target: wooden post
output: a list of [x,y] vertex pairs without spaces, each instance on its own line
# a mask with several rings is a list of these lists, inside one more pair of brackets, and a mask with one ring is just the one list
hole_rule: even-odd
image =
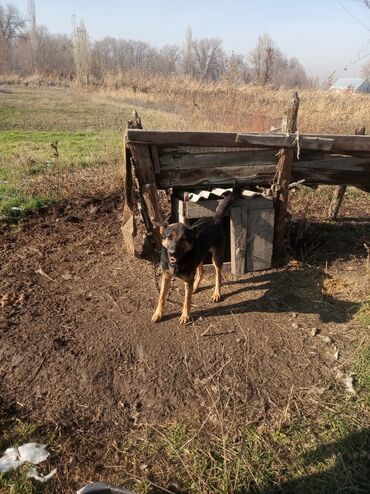
[[152,233],[155,246],[157,250],[161,250],[162,241],[160,231],[160,227],[164,224],[164,220],[159,201],[155,180],[154,169],[148,146],[143,144],[129,144],[129,145],[135,165],[135,170],[137,174],[140,187],[141,196],[141,200],[147,208],[149,215],[148,219],[151,224],[151,231],[148,233]]
[[[329,219],[334,220],[336,219],[344,197],[346,190],[346,185],[340,185],[335,188],[333,196],[330,204],[328,213]],[[360,127],[355,129],[355,135],[365,135],[365,131],[366,131],[365,127]]]
[[[124,140],[125,174],[125,204],[122,229],[126,249],[129,253],[136,254],[135,246],[133,241],[136,234],[136,228],[134,214],[132,167],[134,164],[135,174],[138,182],[139,194],[141,205],[141,211],[148,233],[152,234],[155,246],[157,250],[161,250],[161,241],[160,228],[164,223],[163,215],[159,204],[159,200],[155,183],[154,169],[148,146],[143,144],[127,144],[127,131]],[[128,120],[127,129],[142,129],[141,119],[135,110],[132,120]]]
[[[132,169],[132,157],[131,152],[127,145],[127,130],[123,140],[124,176],[125,183],[124,185],[125,197],[125,201],[123,213],[121,231],[122,231],[124,247],[125,251],[131,255],[136,256],[138,255],[135,246],[134,240],[136,236],[137,232],[135,218],[135,207],[133,194],[134,188]],[[127,128],[136,129],[142,129],[141,121],[139,116],[135,110],[133,113],[133,119],[127,122]]]
[[[288,202],[288,189],[292,174],[293,152],[293,148],[283,147],[279,152],[279,158],[277,166],[277,180],[278,188],[276,196],[276,209],[274,239],[274,259],[275,263],[281,263],[286,254],[284,238],[285,234],[285,224]],[[281,129],[282,133],[295,133],[297,129],[297,119],[299,104],[298,92],[294,92],[288,102],[282,122]]]

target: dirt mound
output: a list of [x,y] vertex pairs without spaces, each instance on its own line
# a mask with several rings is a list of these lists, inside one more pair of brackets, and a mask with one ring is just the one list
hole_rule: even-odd
[[[120,226],[122,198],[118,195],[57,207],[46,214],[30,218],[22,228],[6,230],[2,236],[1,298],[3,317],[0,338],[0,380],[5,402],[17,401],[27,407],[38,418],[71,425],[83,420],[102,429],[120,424],[127,426],[147,421],[154,422],[186,413],[204,413],[205,405],[218,397],[234,409],[241,408],[248,420],[255,420],[284,410],[289,399],[310,393],[324,384],[332,365],[332,350],[321,336],[311,336],[313,327],[319,327],[322,335],[331,332],[332,322],[346,322],[354,305],[332,299],[321,292],[325,275],[318,269],[303,269],[297,265],[280,271],[256,273],[235,281],[228,275],[225,280],[223,301],[216,305],[210,301],[213,274],[206,277],[201,292],[194,297],[193,324],[184,327],[177,323],[183,290],[178,282],[174,283],[170,296],[174,303],[168,304],[168,314],[162,323],[155,325],[149,322],[157,300],[152,264],[125,256],[122,249]],[[291,413],[302,413],[298,408]]]

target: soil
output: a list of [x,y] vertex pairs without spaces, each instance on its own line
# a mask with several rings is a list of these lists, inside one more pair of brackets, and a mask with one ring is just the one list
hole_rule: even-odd
[[[123,197],[118,193],[108,197],[99,197],[59,206],[29,218],[21,227],[5,228],[1,237],[1,302],[3,315],[0,336],[0,381],[3,403],[25,407],[34,419],[53,422],[75,430],[87,427],[91,436],[108,442],[119,425],[121,432],[142,423],[157,423],[191,413],[201,415],[207,412],[207,405],[216,398],[232,405],[233,410],[241,409],[247,421],[257,421],[279,414],[286,409],[288,400],[295,400],[296,406],[289,413],[310,415],[313,404],[308,397],[327,385],[333,370],[333,356],[337,348],[346,356],[356,335],[356,325],[350,319],[359,306],[355,302],[338,299],[325,292],[324,285],[329,276],[322,267],[310,267],[295,260],[283,269],[249,274],[236,280],[225,274],[222,303],[214,304],[211,300],[213,273],[206,275],[201,291],[194,296],[192,314],[193,322],[185,327],[177,322],[184,289],[179,282],[173,283],[165,320],[157,325],[149,322],[158,300],[152,262],[125,256],[122,247],[120,224]],[[351,238],[347,235],[347,251],[353,253]],[[356,260],[352,260],[352,267],[347,269],[356,269]],[[346,254],[341,244],[341,257]]]

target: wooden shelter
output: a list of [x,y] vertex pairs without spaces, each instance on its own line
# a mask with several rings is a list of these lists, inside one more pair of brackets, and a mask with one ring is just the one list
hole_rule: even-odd
[[[123,223],[124,242],[127,250],[134,255],[135,251],[133,240],[135,232],[133,189],[136,182],[142,216],[149,235],[157,249],[161,248],[160,228],[164,223],[164,216],[159,202],[158,189],[187,192],[202,188],[206,189],[217,186],[230,187],[236,179],[249,189],[264,188],[267,197],[273,198],[275,212],[273,249],[276,261],[284,259],[284,236],[289,186],[293,181],[308,185],[327,184],[344,186],[351,185],[370,192],[370,137],[363,135],[300,135],[297,130],[297,118],[299,102],[298,94],[294,92],[287,105],[279,134],[238,133],[234,132],[149,131],[142,129],[140,120],[135,111],[134,119],[130,121],[124,139],[125,161],[126,202]],[[231,236],[231,243],[235,247],[235,237]],[[234,272],[245,272],[235,268]],[[244,258],[244,266],[248,263]],[[132,173],[134,169],[135,182]]]

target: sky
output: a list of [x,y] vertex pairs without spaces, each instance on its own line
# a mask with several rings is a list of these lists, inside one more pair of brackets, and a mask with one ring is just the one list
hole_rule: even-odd
[[[259,35],[267,32],[284,54],[289,57],[297,57],[310,76],[327,77],[334,71],[336,76],[361,76],[361,66],[370,59],[370,12],[360,0],[156,0],[35,0],[37,23],[47,26],[50,32],[71,34],[73,15],[83,19],[90,36],[94,40],[109,36],[146,41],[157,47],[167,44],[182,44],[187,27],[191,26],[194,38],[217,37],[222,38],[225,51],[247,54],[253,48]],[[27,0],[0,0],[0,3],[14,4],[22,13],[27,14]],[[368,54],[368,58],[358,59]]]

